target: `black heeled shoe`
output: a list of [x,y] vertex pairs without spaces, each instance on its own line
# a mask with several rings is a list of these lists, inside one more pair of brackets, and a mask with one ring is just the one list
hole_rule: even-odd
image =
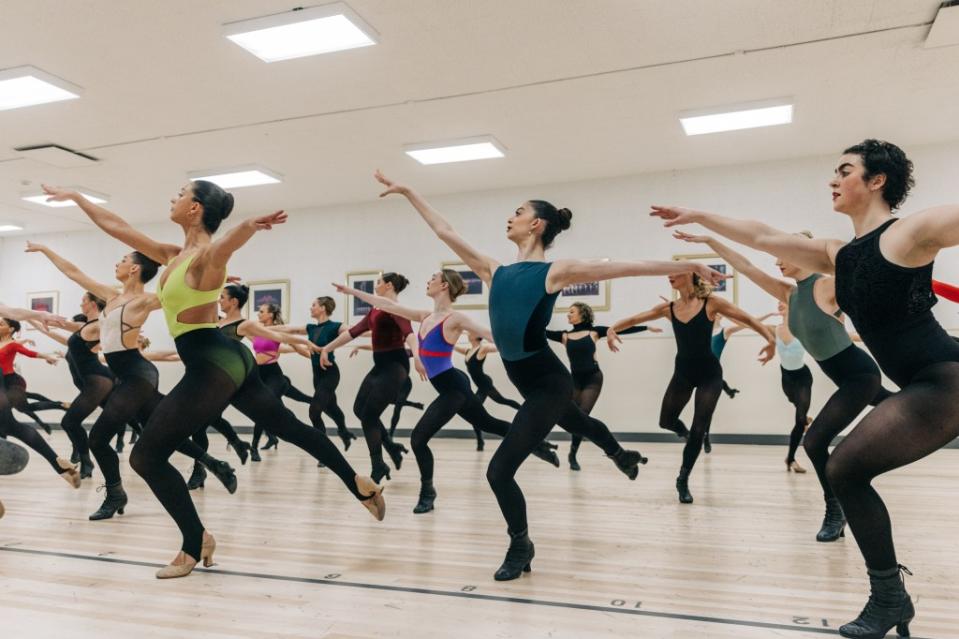
[[389,442],[391,443],[384,442],[383,445],[392,461],[395,468],[398,470],[400,469],[403,461],[403,455],[409,452],[405,446],[396,442]]
[[205,479],[207,474],[205,469],[200,462],[195,462],[192,473],[187,483],[188,489],[191,490],[195,490],[204,487]]
[[535,554],[534,545],[528,536],[528,532],[524,530],[522,533],[515,534],[510,532],[510,544],[503,562],[494,575],[495,581],[505,581],[517,579],[525,572],[531,572],[531,562]]
[[844,536],[844,531],[846,520],[842,508],[838,499],[834,497],[826,500],[826,510],[820,531],[817,533],[816,540],[820,542],[833,542]]
[[250,456],[250,462],[261,462],[261,457],[257,448],[251,445],[249,452]]
[[245,465],[250,454],[251,456],[252,448],[251,444],[239,439],[234,442],[231,442],[229,445],[234,451],[241,461],[241,465]]
[[92,477],[93,471],[95,467],[92,460],[88,457],[80,459],[80,478],[84,479]]
[[357,439],[357,436],[346,428],[338,428],[337,431],[338,436],[340,437],[343,443],[345,451],[348,451],[351,445],[352,440]]
[[437,494],[433,485],[432,481],[423,481],[421,485],[418,501],[413,510],[413,514],[422,514],[434,510],[434,504]]
[[260,448],[262,450],[277,449],[279,440],[275,435],[268,434],[268,438],[266,444]]
[[682,467],[676,480],[676,487],[679,497],[680,503],[687,504],[693,503],[693,497],[689,490],[688,481],[690,470]]
[[235,471],[227,462],[214,459],[210,461],[204,461],[204,463],[210,471],[224,486],[230,494],[234,494],[238,486],[238,481],[235,474]]
[[70,459],[70,463],[74,464],[78,464],[80,460],[80,455],[76,447],[74,447],[72,451]]
[[104,488],[106,489],[106,496],[99,509],[90,515],[88,519],[94,521],[112,518],[115,514],[124,515],[124,509],[128,502],[128,498],[121,484],[119,482],[113,485],[107,485],[98,487],[97,492]]
[[868,601],[857,619],[840,627],[839,632],[842,637],[857,639],[882,639],[894,626],[899,637],[910,637],[909,626],[915,615],[914,605],[905,589],[901,572],[912,575],[908,569],[900,565],[898,567],[882,571],[867,570],[870,581],[871,591]]
[[387,480],[391,479],[389,466],[381,460],[373,462],[372,466],[371,477],[374,483],[379,484],[385,476]]
[[555,451],[555,446],[551,446],[547,441],[542,441],[531,453],[532,455],[558,468],[560,465],[560,461],[556,452]]
[[703,450],[706,454],[710,454],[712,450],[710,439],[708,431],[704,437],[703,446]]
[[638,475],[639,470],[638,465],[647,463],[648,459],[642,456],[640,452],[636,451],[621,449],[618,453],[606,456],[614,461],[618,469],[625,474],[631,480],[635,480]]

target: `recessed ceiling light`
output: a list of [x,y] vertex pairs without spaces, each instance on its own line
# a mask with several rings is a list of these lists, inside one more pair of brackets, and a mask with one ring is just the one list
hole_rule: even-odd
[[378,42],[376,32],[343,2],[331,4],[230,23],[223,26],[223,35],[265,62],[273,62],[374,45]]
[[[23,195],[21,199],[28,202],[34,203],[53,208],[63,208],[77,205],[72,200],[58,201],[47,201],[49,196],[41,193],[37,194]],[[91,202],[95,204],[102,204],[107,202],[109,196],[80,187],[63,187],[78,192]]]
[[502,158],[505,154],[503,147],[490,135],[476,138],[414,145],[409,145],[404,148],[405,153],[422,164],[427,165],[468,161],[485,159]]
[[725,107],[720,110],[715,109],[686,112],[680,115],[680,121],[687,136],[788,124],[792,122],[793,104],[780,100],[754,103],[732,107]]
[[280,175],[267,169],[257,166],[246,166],[229,169],[195,171],[188,174],[190,181],[203,180],[212,182],[225,189],[237,188],[251,186],[280,183],[282,180]]
[[17,225],[9,224],[0,224],[0,233],[5,232],[9,232],[23,230],[23,227]]
[[30,66],[24,66],[0,71],[0,111],[53,102],[78,98],[83,91],[78,87]]

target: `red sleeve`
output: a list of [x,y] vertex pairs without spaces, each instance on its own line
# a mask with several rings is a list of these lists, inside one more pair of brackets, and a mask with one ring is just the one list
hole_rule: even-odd
[[28,357],[35,358],[39,357],[39,353],[31,350],[27,348],[21,344],[14,342],[13,350]]
[[352,338],[354,338],[370,330],[370,325],[369,314],[366,314],[361,321],[354,325],[349,328],[349,333]]
[[948,284],[936,280],[932,280],[932,286],[933,292],[937,295],[953,302],[959,303],[959,287]]

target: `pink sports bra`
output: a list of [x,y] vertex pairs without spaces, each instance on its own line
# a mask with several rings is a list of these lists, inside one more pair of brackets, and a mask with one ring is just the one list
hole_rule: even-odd
[[261,363],[261,365],[270,364],[277,362],[279,358],[279,349],[280,343],[263,337],[256,336],[252,338],[253,351],[258,355],[265,354],[270,356],[269,360]]

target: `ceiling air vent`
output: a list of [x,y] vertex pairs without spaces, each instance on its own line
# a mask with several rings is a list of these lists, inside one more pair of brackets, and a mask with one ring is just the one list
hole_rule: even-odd
[[55,144],[36,145],[20,147],[13,149],[23,156],[53,166],[63,168],[69,168],[89,166],[99,162],[98,158]]
[[924,48],[934,48],[959,45],[959,0],[946,0],[941,5],[924,43]]

